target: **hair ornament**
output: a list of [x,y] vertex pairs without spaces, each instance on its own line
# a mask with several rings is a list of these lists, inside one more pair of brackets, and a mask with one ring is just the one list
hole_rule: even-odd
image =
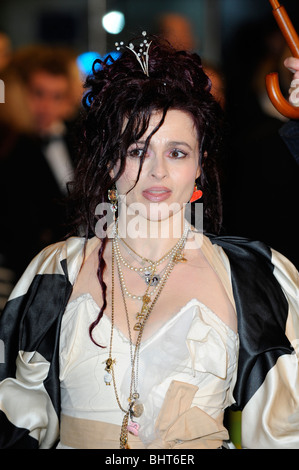
[[[135,56],[139,63],[144,74],[149,77],[148,63],[149,61],[149,49],[151,44],[152,43],[147,41],[146,35],[147,35],[146,31],[142,31],[142,36],[145,38],[142,43],[140,43],[138,52],[135,50],[135,46],[132,42],[127,46],[124,47],[128,48]],[[123,41],[119,42],[121,43],[116,42],[115,45],[117,50],[119,51],[121,47],[125,46]]]

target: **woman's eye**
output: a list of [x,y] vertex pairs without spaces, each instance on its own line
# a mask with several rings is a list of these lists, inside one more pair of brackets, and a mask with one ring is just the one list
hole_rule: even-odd
[[169,155],[174,158],[182,158],[186,157],[187,154],[184,152],[180,150],[176,149],[175,149],[171,151]]
[[132,148],[134,149],[130,149],[128,150],[128,154],[130,157],[137,158],[141,158],[143,154],[143,149],[139,148]]

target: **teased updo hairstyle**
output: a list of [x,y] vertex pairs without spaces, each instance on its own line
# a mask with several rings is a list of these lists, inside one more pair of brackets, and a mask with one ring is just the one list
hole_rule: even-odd
[[[108,201],[108,191],[118,179],[125,169],[127,150],[129,146],[140,139],[147,130],[151,114],[156,111],[161,111],[163,116],[160,123],[147,139],[145,149],[152,135],[162,124],[167,111],[171,109],[186,111],[192,116],[198,133],[200,151],[198,157],[201,170],[199,181],[203,193],[204,217],[204,230],[217,233],[221,227],[222,211],[221,196],[217,163],[221,139],[222,112],[220,106],[210,93],[211,82],[203,70],[200,57],[196,54],[183,51],[177,51],[164,41],[153,37],[149,52],[149,76],[145,75],[132,51],[125,49],[120,58],[114,61],[109,57],[104,61],[96,60],[93,66],[93,73],[87,78],[85,86],[88,90],[83,101],[85,112],[83,127],[83,135],[78,163],[71,195],[74,206],[72,211],[75,215],[75,229],[83,228],[86,238],[95,235],[96,217],[95,213],[97,205]],[[90,334],[92,341],[92,330],[99,322],[106,307],[106,286],[103,279],[105,264],[103,254],[107,239],[104,238],[99,251],[98,279],[102,288],[103,305],[97,319],[90,327]],[[119,162],[119,171],[112,180],[110,170]],[[141,157],[138,180],[143,162]],[[128,122],[123,129],[125,118]]]
[[[200,143],[199,164],[202,171],[198,181],[203,193],[202,201],[204,209],[204,231],[219,233],[222,220],[222,204],[217,164],[221,142],[222,110],[210,92],[211,82],[203,70],[200,57],[194,53],[175,50],[165,41],[153,37],[149,52],[149,77],[144,74],[134,54],[125,48],[120,58],[114,61],[110,56],[103,62],[97,59],[93,66],[93,73],[87,78],[85,86],[88,90],[84,97],[83,134],[76,173],[71,191],[72,213],[76,215],[73,221],[75,229],[80,227],[86,236],[93,236],[95,232],[96,218],[95,211],[97,204],[108,201],[107,196],[108,191],[121,175],[125,168],[127,150],[129,146],[140,139],[147,129],[151,115],[155,111],[161,111],[164,117],[168,109],[182,110],[191,114],[197,130]],[[120,161],[119,173],[111,180],[110,171]],[[125,118],[129,119],[124,130],[123,125]],[[144,162],[141,158],[140,171]]]

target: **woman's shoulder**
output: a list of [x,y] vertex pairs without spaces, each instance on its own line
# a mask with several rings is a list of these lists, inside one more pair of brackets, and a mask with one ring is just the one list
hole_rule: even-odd
[[51,262],[58,261],[59,263],[64,260],[67,260],[76,255],[82,251],[86,242],[83,237],[72,237],[65,239],[49,245],[43,248],[33,259],[31,264],[41,267],[45,262],[47,265]]
[[71,284],[74,284],[81,267],[85,254],[89,250],[93,250],[96,243],[99,243],[99,239],[95,237],[87,240],[83,237],[72,237],[49,245],[42,249],[32,260],[21,277],[14,289],[12,294],[15,296],[26,292],[30,284],[36,276],[53,275],[58,275],[67,277]]
[[85,237],[73,236],[66,239],[52,244],[47,246],[41,250],[38,254],[35,259],[45,260],[52,257],[59,257],[61,261],[64,259],[69,260],[73,257],[83,253],[87,254],[95,249],[96,245],[100,245],[101,241],[97,237],[93,237],[87,240]]

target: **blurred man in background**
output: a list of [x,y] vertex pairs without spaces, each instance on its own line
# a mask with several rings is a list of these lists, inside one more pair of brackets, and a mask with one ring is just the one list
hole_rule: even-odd
[[62,200],[67,192],[67,184],[72,178],[76,151],[75,132],[73,132],[73,123],[78,112],[82,89],[74,53],[68,50],[37,45],[25,47],[15,52],[9,66],[4,74],[6,98],[0,112],[0,134],[2,138],[0,144],[0,204],[1,216],[0,245],[0,266],[13,272],[16,280],[27,265],[29,260],[43,247],[62,238],[65,234],[66,215]]

